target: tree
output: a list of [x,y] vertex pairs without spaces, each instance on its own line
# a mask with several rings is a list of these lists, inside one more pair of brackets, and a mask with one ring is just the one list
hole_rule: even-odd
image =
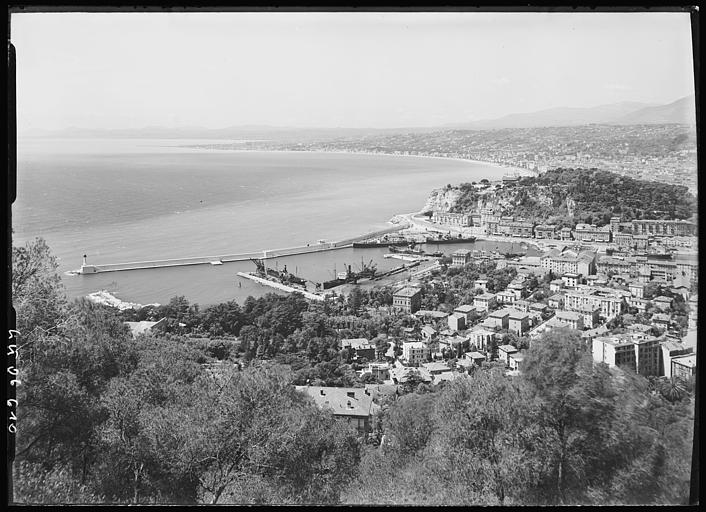
[[432,445],[435,453],[445,453],[447,458],[444,473],[459,476],[471,494],[493,496],[499,505],[503,505],[507,497],[521,490],[520,483],[529,477],[529,468],[524,460],[522,440],[526,428],[522,423],[523,414],[520,389],[509,379],[505,377],[502,369],[478,370],[466,378],[453,380],[441,393],[436,404],[434,422],[437,427]]
[[16,327],[22,335],[20,349],[24,348],[27,352],[27,360],[31,360],[35,348],[34,343],[40,343],[45,335],[54,334],[65,317],[64,311],[67,304],[61,279],[57,271],[59,265],[43,238],[36,238],[33,242],[28,242],[22,247],[12,246],[12,282],[11,287],[12,303],[16,313]]
[[611,380],[606,365],[594,367],[591,358],[577,332],[570,329],[563,328],[550,331],[535,341],[524,360],[522,378],[529,392],[534,395],[534,403],[530,417],[545,433],[534,445],[533,453],[541,468],[537,484],[530,493],[539,503],[580,503],[586,500],[586,481],[593,479],[607,479],[618,466],[612,458],[613,466],[605,461],[617,450],[608,452],[601,451],[597,452],[590,447],[610,445],[611,425],[614,412],[613,390],[610,385]]
[[410,393],[401,397],[392,404],[385,415],[385,430],[395,451],[404,456],[412,455],[425,448],[431,436],[434,426],[432,415],[434,399],[433,395],[421,395]]

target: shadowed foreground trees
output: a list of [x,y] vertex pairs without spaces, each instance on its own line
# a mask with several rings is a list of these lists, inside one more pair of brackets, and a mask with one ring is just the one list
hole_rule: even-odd
[[[468,377],[455,380],[431,395],[407,395],[384,410],[386,443],[380,448],[366,450],[362,458],[358,477],[344,492],[345,503],[362,503],[448,505],[527,505],[687,503],[693,428],[693,402],[686,397],[676,405],[649,390],[643,377],[594,364],[577,331],[557,328],[535,342],[524,360],[523,373],[517,377],[507,376],[502,368],[475,369]],[[418,400],[431,396],[431,414],[419,407]],[[414,451],[394,441],[412,435]],[[388,418],[410,418],[402,423]]]

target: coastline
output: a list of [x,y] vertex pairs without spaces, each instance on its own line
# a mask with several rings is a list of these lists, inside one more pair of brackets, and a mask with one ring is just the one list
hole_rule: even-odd
[[241,149],[226,147],[220,147],[214,148],[202,145],[185,145],[180,147],[196,149],[207,149],[219,151],[228,151],[248,153],[266,152],[279,153],[303,153],[326,154],[334,154],[379,156],[400,157],[407,157],[444,160],[450,161],[465,162],[481,165],[487,165],[503,169],[508,169],[526,175],[531,175],[536,172],[525,168],[502,164],[495,162],[462,158],[428,155],[391,153],[385,152],[358,151],[328,150],[298,150],[258,149]]

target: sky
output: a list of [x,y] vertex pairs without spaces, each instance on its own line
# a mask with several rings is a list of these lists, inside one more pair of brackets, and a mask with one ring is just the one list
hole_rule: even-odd
[[371,128],[418,127],[485,119],[555,107],[585,107],[627,101],[663,104],[694,93],[690,20],[685,13],[259,13],[23,13],[11,15],[11,38],[17,53],[17,119],[19,133],[73,127],[89,128],[196,127],[217,128],[248,125]]

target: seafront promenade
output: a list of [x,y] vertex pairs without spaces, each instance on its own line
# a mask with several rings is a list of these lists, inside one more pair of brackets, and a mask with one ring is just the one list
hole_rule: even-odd
[[399,231],[410,226],[405,221],[394,226],[334,242],[323,242],[294,247],[224,255],[181,258],[118,263],[94,264],[83,264],[80,269],[66,273],[72,275],[88,275],[100,273],[159,268],[209,264],[218,265],[229,262],[246,261],[250,259],[270,259],[280,257],[334,250],[350,247],[353,243],[386,234]]

